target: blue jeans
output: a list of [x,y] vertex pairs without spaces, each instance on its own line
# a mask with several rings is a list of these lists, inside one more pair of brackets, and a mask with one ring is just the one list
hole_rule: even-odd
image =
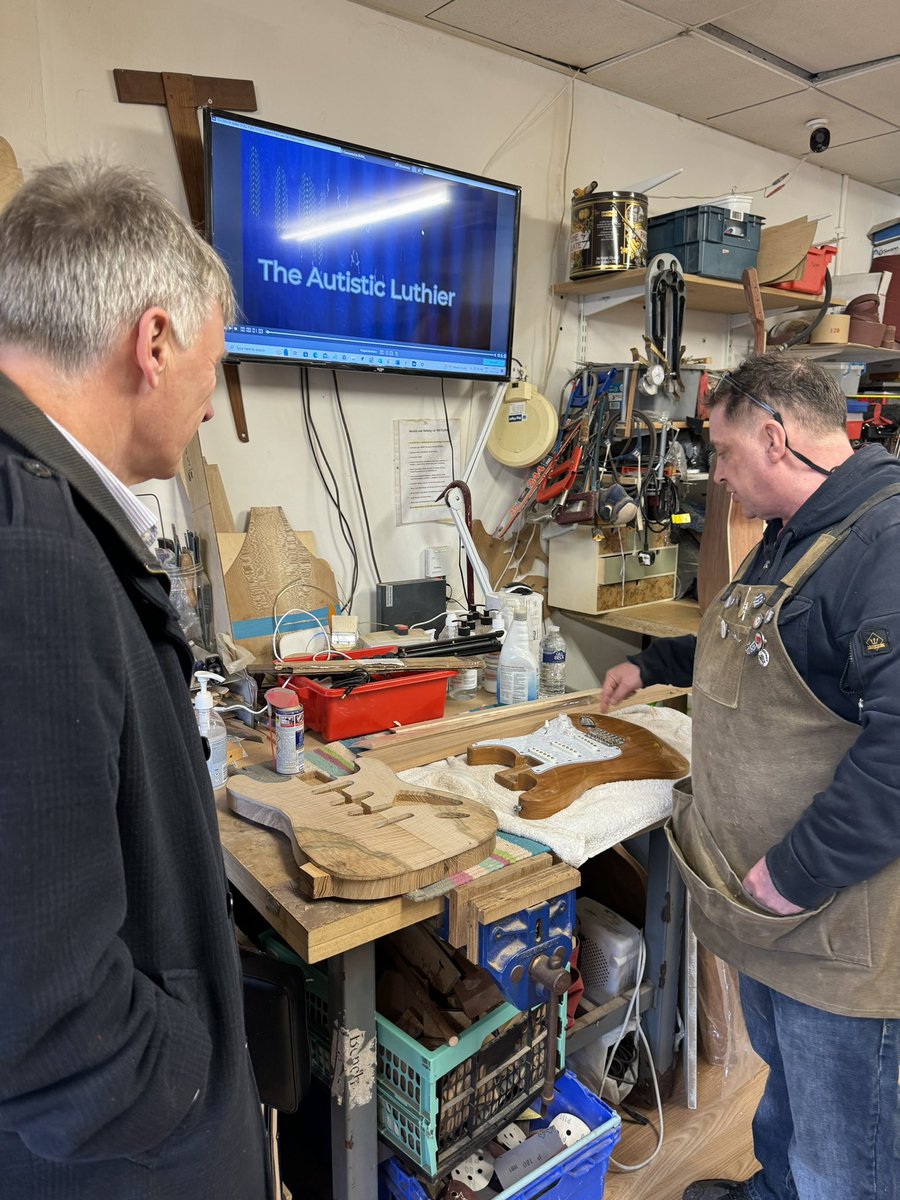
[[762,1167],[745,1185],[752,1200],[894,1200],[900,1193],[900,1106],[898,1102],[898,1060],[900,1056],[900,1021],[839,1016],[801,1003],[742,975],[740,989],[744,1016],[752,1046],[769,1067],[768,1080],[753,1121],[754,1152]]

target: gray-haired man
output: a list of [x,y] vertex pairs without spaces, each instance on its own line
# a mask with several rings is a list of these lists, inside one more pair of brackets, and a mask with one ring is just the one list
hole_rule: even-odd
[[186,687],[192,664],[154,554],[153,519],[125,485],[176,473],[183,448],[212,411],[211,397],[233,299],[225,268],[199,236],[143,177],[118,167],[55,165],[37,173],[0,213],[0,651],[5,673],[0,735],[5,758],[0,798],[0,1197],[23,1200],[54,1197],[129,1200],[262,1200],[267,1188],[263,1135],[243,1029],[240,971],[229,918],[212,791]]

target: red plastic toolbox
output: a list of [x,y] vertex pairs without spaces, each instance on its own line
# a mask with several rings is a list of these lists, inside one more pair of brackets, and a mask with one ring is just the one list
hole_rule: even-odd
[[808,251],[803,275],[800,279],[780,282],[770,285],[780,289],[812,295],[818,295],[824,290],[825,274],[827,268],[837,252],[837,248],[834,244],[820,247],[811,247]]
[[[294,678],[286,685],[296,692],[303,706],[305,727],[319,733],[327,742],[353,737],[443,716],[446,696],[446,681],[456,672],[450,671],[430,671],[393,675],[354,687],[345,697],[345,686],[328,687],[312,678]],[[351,652],[350,657],[362,659],[383,656],[383,648]],[[292,664],[299,675],[303,670],[302,660]],[[317,656],[316,661],[324,661],[323,656]]]

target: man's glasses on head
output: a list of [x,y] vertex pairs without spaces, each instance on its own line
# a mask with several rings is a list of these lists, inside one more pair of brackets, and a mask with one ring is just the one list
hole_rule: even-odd
[[827,477],[833,473],[834,468],[830,470],[823,468],[792,447],[789,442],[781,414],[774,407],[758,398],[741,385],[729,372],[721,377],[714,394],[724,387],[743,396],[755,406],[767,413],[778,423],[785,432],[785,448],[802,463],[818,473]]

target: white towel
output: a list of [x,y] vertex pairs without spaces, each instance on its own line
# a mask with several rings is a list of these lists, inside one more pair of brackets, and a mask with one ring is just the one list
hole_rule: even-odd
[[[402,772],[399,777],[407,782],[453,792],[463,797],[484,803],[496,812],[501,830],[534,839],[547,845],[564,861],[577,867],[590,858],[670,815],[672,804],[672,780],[639,780],[605,784],[590,789],[565,809],[550,817],[538,820],[524,820],[515,811],[518,794],[497,783],[493,777],[500,769],[497,765],[468,766],[463,755]],[[664,741],[690,761],[691,739],[691,718],[671,708],[637,705],[614,712],[614,716],[642,726]]]

